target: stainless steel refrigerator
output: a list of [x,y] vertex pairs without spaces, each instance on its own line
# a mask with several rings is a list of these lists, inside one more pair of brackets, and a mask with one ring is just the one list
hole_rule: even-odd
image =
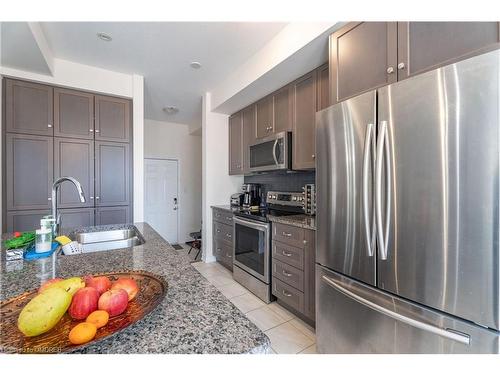
[[316,179],[317,196],[316,317],[317,346],[320,353],[500,353],[499,203],[500,133],[500,51],[493,51],[358,96],[327,108],[317,114],[316,135],[317,160]]

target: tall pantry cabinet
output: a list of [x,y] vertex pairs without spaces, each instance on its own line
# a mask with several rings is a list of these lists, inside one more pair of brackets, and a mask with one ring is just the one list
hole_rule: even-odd
[[51,189],[54,179],[63,176],[74,176],[82,185],[86,199],[85,203],[80,202],[74,186],[65,182],[59,189],[58,204],[62,227],[68,227],[124,223],[132,221],[132,177],[131,100],[11,79],[5,79],[3,87],[4,108],[3,153],[3,232],[31,230],[39,226],[39,218],[51,212]]

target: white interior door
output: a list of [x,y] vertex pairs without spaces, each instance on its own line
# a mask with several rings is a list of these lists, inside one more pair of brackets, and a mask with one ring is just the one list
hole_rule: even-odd
[[164,239],[173,244],[178,243],[178,161],[167,159],[145,159],[145,219]]

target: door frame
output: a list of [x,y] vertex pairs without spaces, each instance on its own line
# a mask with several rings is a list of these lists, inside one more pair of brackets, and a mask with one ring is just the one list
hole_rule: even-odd
[[[176,162],[177,166],[177,179],[176,183],[177,193],[177,200],[178,206],[177,213],[176,218],[177,216],[176,222],[177,220],[177,244],[179,243],[179,239],[180,225],[179,221],[180,211],[179,207],[180,207],[179,203],[180,199],[179,200],[180,176],[180,163],[179,158],[173,158],[167,157],[163,158],[159,157],[144,157],[144,162],[143,166],[144,170],[144,176],[146,175],[146,161],[148,160],[171,161],[172,161]],[[146,188],[145,183],[146,185],[146,179],[144,178],[144,196],[145,194]]]

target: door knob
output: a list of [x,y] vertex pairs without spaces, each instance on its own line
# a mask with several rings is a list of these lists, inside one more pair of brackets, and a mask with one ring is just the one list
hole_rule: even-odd
[[399,70],[403,70],[405,68],[405,64],[402,62],[400,62],[397,67],[398,67]]
[[394,72],[394,68],[392,66],[387,68],[387,72],[388,74],[392,74]]

